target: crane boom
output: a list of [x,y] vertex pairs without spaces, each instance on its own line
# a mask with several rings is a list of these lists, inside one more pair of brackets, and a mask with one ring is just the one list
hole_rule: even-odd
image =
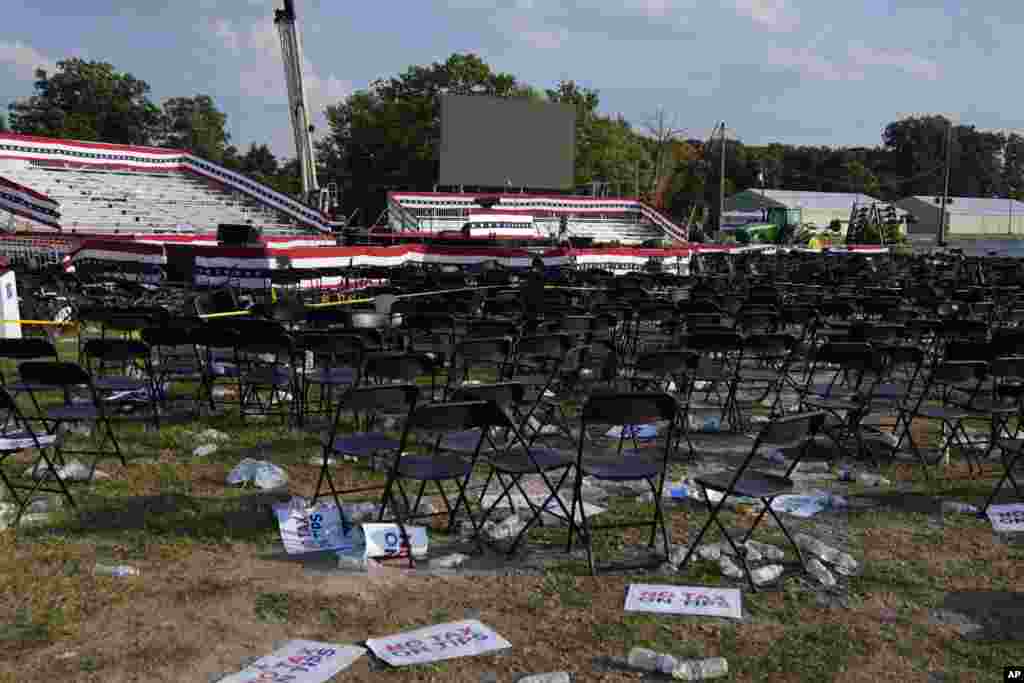
[[284,8],[275,10],[274,22],[278,29],[284,65],[290,114],[301,176],[303,196],[306,202],[321,211],[326,211],[326,192],[322,191],[317,180],[311,126],[302,74],[303,57],[293,0],[283,0]]

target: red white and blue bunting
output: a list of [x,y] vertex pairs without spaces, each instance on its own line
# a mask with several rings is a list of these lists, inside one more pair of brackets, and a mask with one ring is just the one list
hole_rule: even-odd
[[60,229],[60,221],[59,204],[55,201],[43,194],[4,178],[0,176],[0,208],[15,215],[30,219],[54,228]]

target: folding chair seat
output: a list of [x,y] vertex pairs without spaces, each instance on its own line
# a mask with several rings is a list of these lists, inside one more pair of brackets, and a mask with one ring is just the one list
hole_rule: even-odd
[[[31,391],[37,405],[45,405],[45,401],[38,401],[39,396],[47,391],[54,390],[63,392],[63,404],[45,409],[38,417],[45,424],[51,424],[50,434],[60,434],[61,425],[70,422],[87,422],[95,425],[94,434],[102,438],[94,450],[72,451],[65,448],[58,442],[54,445],[57,460],[63,465],[63,456],[69,454],[93,455],[90,477],[98,462],[105,457],[117,457],[123,466],[127,463],[121,452],[117,438],[104,402],[94,384],[92,376],[82,367],[74,363],[29,361],[19,365],[19,374],[23,382],[37,388]],[[79,400],[75,399],[74,392],[83,389],[85,395]],[[104,450],[108,442],[112,445],[112,451]]]
[[[937,450],[940,456],[955,444],[967,455],[969,464],[973,465],[970,456],[970,440],[963,426],[964,419],[986,416],[964,406],[977,394],[987,370],[987,363],[980,361],[942,361],[931,367],[924,382],[921,393],[911,405],[907,405],[902,422],[904,426],[903,436],[908,439],[913,453],[922,464],[926,477],[930,476],[928,459],[913,437],[909,427],[915,419],[938,421],[944,432]],[[939,400],[935,403],[927,403],[935,393]]]
[[392,384],[349,388],[339,400],[330,429],[323,439],[323,460],[313,501],[323,496],[331,495],[341,511],[340,495],[381,489],[382,485],[343,490],[336,489],[329,464],[332,456],[339,455],[369,462],[370,468],[374,468],[376,458],[382,454],[387,458],[393,457],[402,442],[376,426],[381,418],[397,418],[404,421],[415,407],[419,394],[418,388],[410,384]]
[[[59,361],[59,354],[54,344],[44,339],[27,337],[19,339],[0,339],[0,358],[20,362],[33,360],[44,361]],[[8,377],[6,373],[0,373],[0,383],[14,396],[21,392],[28,391],[30,387],[21,384],[16,377]]]
[[[12,525],[16,529],[23,514],[34,500],[37,493],[59,493],[74,508],[75,502],[54,461],[47,451],[55,446],[58,438],[57,434],[37,433],[20,411],[15,400],[5,388],[0,387],[0,413],[4,413],[4,428],[0,433],[0,478],[17,510]],[[32,483],[22,483],[23,477],[16,475],[12,478],[2,467],[8,458],[26,451],[39,452],[34,464],[30,469]]]
[[296,350],[303,359],[303,372],[301,376],[301,396],[300,411],[303,416],[309,415],[309,394],[314,387],[318,388],[318,412],[331,411],[335,394],[345,388],[359,384],[365,350],[362,338],[356,335],[344,335],[321,332],[300,332],[295,337]]
[[449,396],[455,388],[469,381],[472,373],[484,373],[491,383],[500,381],[505,378],[513,346],[512,340],[508,337],[486,338],[468,338],[456,344],[448,371],[445,396]]
[[[159,429],[160,423],[159,396],[161,391],[157,384],[152,363],[152,350],[146,342],[127,339],[94,339],[88,341],[83,348],[83,355],[86,361],[86,370],[93,376],[93,384],[111,414],[117,415],[119,419],[129,418],[150,421]],[[148,412],[142,411],[142,407],[148,408]]]
[[[635,527],[650,528],[649,547],[653,549],[659,528],[662,536],[665,561],[670,551],[670,542],[662,508],[663,487],[669,454],[673,446],[679,411],[676,399],[666,393],[655,392],[651,393],[595,393],[586,401],[580,414],[579,433],[577,444],[576,473],[570,512],[573,522],[569,526],[567,553],[572,547],[574,532],[578,531],[585,545],[591,574],[596,575],[592,543],[592,531],[611,528]],[[606,481],[644,481],[649,485],[654,496],[654,518],[612,525],[592,525],[585,515],[582,495],[583,479],[587,476]],[[668,421],[668,428],[658,457],[649,456],[644,453],[624,453],[610,445],[607,433],[608,426],[646,424],[658,420]]]
[[[522,407],[525,402],[525,388],[516,382],[460,387],[453,397],[458,401],[486,401],[494,405],[506,419],[485,432],[479,428],[450,433],[440,440],[439,449],[469,456],[477,451],[489,469],[476,504],[483,510],[480,525],[484,524],[503,499],[507,499],[512,509],[516,507],[511,496],[512,489],[516,488],[531,510],[532,516],[511,544],[508,553],[512,554],[531,525],[539,521],[548,504],[557,499],[567,521],[570,513],[556,493],[567,478],[574,459],[572,454],[554,448],[527,445],[520,431],[522,423]],[[537,506],[520,484],[522,477],[534,474],[539,475],[546,485],[545,501]],[[484,500],[495,478],[501,491],[490,507],[484,507]],[[548,473],[562,469],[562,476],[553,485]],[[480,445],[481,433],[484,441]]]
[[[822,425],[826,416],[823,412],[807,412],[777,419],[767,424],[758,435],[750,451],[740,466],[734,470],[699,476],[695,480],[701,489],[710,515],[694,539],[688,545],[689,549],[680,566],[680,570],[686,567],[711,525],[716,525],[739,559],[752,591],[757,590],[747,563],[745,545],[759,525],[766,513],[770,514],[782,531],[803,565],[803,556],[786,527],[771,506],[773,499],[794,491],[794,483],[791,477],[807,450],[807,446]],[[728,498],[735,496],[757,499],[764,505],[738,543],[718,518]],[[783,474],[749,469],[755,457],[764,446],[785,449],[790,456],[790,464]],[[709,490],[722,496],[714,503],[708,495]]]
[[[410,414],[390,468],[381,501],[381,511],[378,521],[386,521],[385,512],[390,510],[391,520],[399,525],[404,542],[407,543],[406,523],[415,519],[447,515],[449,532],[454,529],[457,514],[464,510],[476,536],[481,528],[469,505],[468,486],[485,433],[495,426],[504,426],[505,418],[493,403],[482,401],[437,403],[419,406]],[[480,429],[480,438],[474,452],[467,457],[443,453],[438,445],[447,433],[468,431]],[[433,483],[446,509],[441,513],[417,513],[428,483]],[[403,480],[419,483],[415,499],[411,504],[402,484]],[[443,482],[453,482],[458,490],[456,501],[453,505],[443,487]],[[417,452],[412,452],[414,434]],[[402,495],[402,504],[398,504],[398,494]]]
[[238,376],[240,417],[244,420],[247,416],[255,414],[266,416],[275,413],[272,406],[287,406],[276,412],[288,424],[301,420],[300,404],[301,392],[298,381],[296,347],[292,336],[280,328],[268,328],[266,333],[258,337],[245,335],[236,342],[236,360],[239,370]]

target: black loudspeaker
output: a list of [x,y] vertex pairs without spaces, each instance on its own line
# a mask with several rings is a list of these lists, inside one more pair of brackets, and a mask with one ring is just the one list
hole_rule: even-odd
[[259,245],[261,232],[256,226],[248,224],[219,224],[217,230],[217,241],[219,246],[248,246]]

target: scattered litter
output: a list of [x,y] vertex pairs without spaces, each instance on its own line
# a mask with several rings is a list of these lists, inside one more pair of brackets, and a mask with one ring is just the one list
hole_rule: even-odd
[[830,571],[816,558],[811,558],[806,565],[808,572],[823,585],[830,588],[836,586],[836,580]]
[[489,522],[485,523],[484,528],[484,533],[494,540],[501,540],[512,539],[521,532],[526,525],[525,521],[520,519],[518,515],[513,514],[499,523]]
[[[77,481],[90,481],[90,468],[76,460],[70,460],[64,466],[57,469],[58,476],[63,480],[68,482]],[[47,466],[41,460],[33,466],[26,469],[23,476],[27,478],[42,479],[52,477],[52,474]],[[110,479],[109,475],[104,472],[97,470],[93,474],[93,479]]]
[[328,550],[350,550],[358,546],[361,542],[355,527],[351,522],[344,518],[333,502],[320,502],[312,506],[302,497],[293,497],[289,502],[272,506],[277,519],[284,548],[289,555]]
[[426,663],[468,656],[474,656],[512,647],[509,642],[479,621],[467,620],[436,625],[383,638],[366,640],[366,646],[378,657],[393,666],[400,666]]
[[816,556],[824,562],[832,565],[838,573],[848,576],[856,572],[860,565],[849,555],[823,543],[805,534],[799,533],[795,535],[794,540],[798,547]]
[[831,463],[823,461],[801,461],[796,470],[802,473],[827,473],[831,471]]
[[96,563],[94,570],[94,574],[117,577],[138,576],[140,573],[137,568],[127,565],[111,565]]
[[957,501],[942,501],[941,508],[943,512],[951,513],[976,514],[979,512],[979,508],[970,504]]
[[341,645],[303,640],[292,640],[270,655],[260,658],[241,671],[222,679],[219,683],[251,683],[275,681],[294,683],[322,683],[330,679],[340,672],[346,670],[366,652],[364,648],[352,645]]
[[207,443],[199,446],[194,449],[192,455],[195,457],[206,457],[218,451],[219,447],[215,444],[211,443]]
[[653,424],[645,424],[641,425],[633,425],[617,426],[613,427],[606,432],[605,436],[612,438],[629,438],[641,440],[646,439],[654,439],[657,435],[657,426]]
[[697,555],[702,559],[708,561],[718,561],[722,555],[722,548],[721,544],[705,544],[698,547],[696,551]]
[[819,490],[814,490],[804,494],[787,494],[776,497],[772,502],[772,510],[785,513],[795,517],[809,518],[827,509],[833,509],[847,507],[847,501],[843,497]]
[[408,536],[408,544],[402,544],[400,527],[396,524],[390,523],[362,524],[363,533],[365,544],[365,557],[370,558],[385,558],[408,557],[410,544],[413,557],[425,557],[428,550],[428,540],[426,528],[417,526],[405,526],[405,531]]
[[631,584],[628,589],[624,609],[629,612],[649,612],[673,614],[684,614],[742,619],[741,592],[737,589],[729,589],[667,585]]
[[987,510],[987,514],[993,526],[993,530],[997,532],[1019,532],[1024,531],[1024,504],[1007,504],[1003,505],[991,505]]
[[717,678],[728,674],[728,661],[721,657],[698,660],[678,660],[671,655],[663,654],[644,648],[632,648],[629,653],[627,660],[630,667],[643,671],[671,676],[674,680],[697,681]]
[[249,458],[244,458],[228,475],[226,481],[230,485],[244,485],[250,482],[257,487],[263,490],[276,490],[285,487],[288,481],[288,475],[283,469],[269,462],[256,460]]
[[470,557],[461,553],[454,553],[440,558],[436,558],[430,561],[430,568],[435,569],[454,569],[462,565]]
[[551,673],[535,674],[523,677],[518,679],[517,683],[571,683],[572,679],[568,672],[561,671]]
[[776,580],[783,572],[783,566],[776,564],[772,564],[755,569],[750,571],[751,577],[755,585],[762,585]]
[[743,573],[739,566],[727,555],[721,555],[718,560],[721,572],[725,577],[730,578],[738,579],[743,577]]
[[770,561],[779,561],[784,559],[785,555],[783,550],[773,545],[751,540],[746,542],[747,549],[756,550],[764,558]]
[[891,481],[880,475],[864,472],[866,473],[860,473],[857,478],[858,482],[867,486],[887,486],[891,484]]
[[231,440],[231,438],[228,434],[213,428],[208,428],[199,433],[195,437],[195,441],[206,442],[227,442]]

